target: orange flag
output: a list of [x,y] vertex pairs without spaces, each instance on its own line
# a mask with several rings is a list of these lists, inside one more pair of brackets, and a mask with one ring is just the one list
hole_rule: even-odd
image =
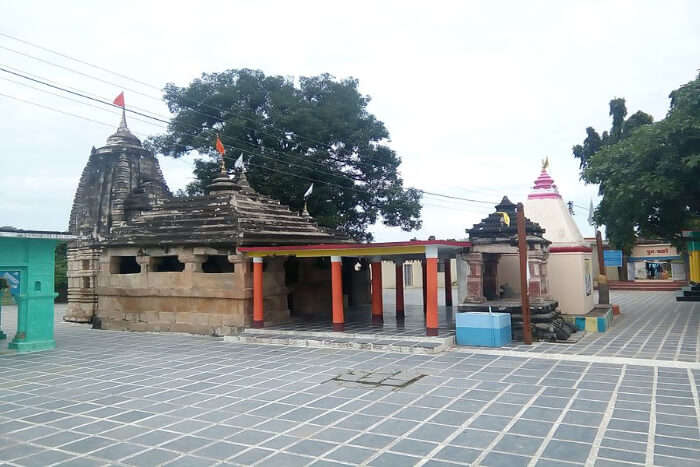
[[216,150],[223,156],[225,152],[225,148],[218,135],[217,134],[216,145]]
[[124,93],[122,92],[114,99],[113,104],[119,106],[123,108],[125,107],[125,104]]

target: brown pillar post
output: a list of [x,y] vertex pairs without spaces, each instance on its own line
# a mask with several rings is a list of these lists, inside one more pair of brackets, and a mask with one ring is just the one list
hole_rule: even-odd
[[596,244],[599,267],[598,285],[599,297],[599,304],[610,304],[609,293],[609,287],[604,263],[603,244],[600,231],[596,229]]
[[264,327],[263,289],[263,258],[259,257],[254,257],[253,260],[253,328],[260,328]]
[[527,253],[526,230],[524,208],[522,203],[517,203],[517,221],[518,243],[520,266],[521,302],[521,308],[523,319],[523,335],[524,343],[529,345],[532,344],[532,340],[528,292],[527,267],[528,269]]
[[372,259],[371,265],[372,283],[371,291],[372,297],[372,303],[371,310],[373,323],[383,323],[383,319],[382,274],[382,264],[380,259]]
[[402,319],[405,317],[404,296],[404,289],[403,266],[403,262],[398,259],[395,263],[395,281],[396,303],[396,319]]
[[451,259],[447,258],[444,262],[444,281],[445,303],[446,306],[452,306],[452,291],[451,268]]
[[427,309],[427,298],[426,294],[427,290],[427,262],[424,258],[421,262],[422,282],[422,288],[423,310],[425,316]]
[[344,331],[344,314],[343,303],[342,280],[342,258],[339,256],[331,256],[332,295],[332,324],[333,330],[341,332]]

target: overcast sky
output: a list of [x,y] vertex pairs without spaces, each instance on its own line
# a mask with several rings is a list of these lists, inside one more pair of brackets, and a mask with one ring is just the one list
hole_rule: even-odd
[[[601,131],[609,128],[608,101],[614,97],[626,97],[629,114],[641,109],[661,120],[668,108],[668,92],[693,79],[700,65],[700,1],[463,2],[297,2],[281,1],[165,2],[25,1],[0,0],[0,31],[152,84],[155,89],[66,59],[0,36],[0,64],[111,100],[124,89],[128,105],[167,115],[158,90],[168,81],[184,85],[202,73],[245,67],[287,76],[306,76],[327,72],[339,77],[357,77],[362,92],[371,96],[370,110],[389,127],[391,144],[403,160],[400,170],[408,186],[469,198],[498,201],[506,193],[514,202],[524,201],[546,155],[552,160],[551,172],[564,198],[587,208],[597,189],[579,182],[578,163],[571,155],[571,145],[581,142],[589,124]],[[0,93],[102,122],[92,122],[0,96],[0,224],[29,229],[65,230],[78,181],[92,146],[101,146],[119,123],[116,111],[87,106],[6,81],[22,81],[0,72]],[[488,205],[425,198],[422,231],[408,233],[380,226],[372,228],[377,240],[392,241],[414,237],[463,238],[465,230],[493,210]],[[170,189],[183,188],[192,177],[192,159],[160,159]],[[163,128],[131,118],[128,125],[139,137],[159,133]],[[7,50],[12,49],[114,83],[108,84]],[[585,236],[593,233],[586,223],[587,209],[576,208],[576,220]]]

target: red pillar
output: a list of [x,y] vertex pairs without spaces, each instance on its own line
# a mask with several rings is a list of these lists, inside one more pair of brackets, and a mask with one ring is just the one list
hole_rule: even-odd
[[331,256],[332,295],[332,326],[334,331],[344,331],[344,313],[343,304],[342,281],[342,260],[340,256]]
[[444,281],[445,303],[446,306],[452,306],[452,295],[451,264],[451,260],[447,258],[444,262]]
[[425,259],[421,260],[422,280],[422,288],[423,308],[424,316],[427,310],[427,298],[426,294],[427,290],[427,264]]
[[402,319],[405,317],[404,298],[404,289],[403,266],[403,262],[397,261],[395,266],[396,272],[395,280],[396,300],[396,319]]
[[382,267],[381,260],[372,260],[371,264],[372,284],[371,290],[372,294],[372,321],[375,323],[383,323],[383,308],[382,285]]
[[264,325],[263,291],[263,258],[254,257],[253,260],[253,328],[262,328]]
[[438,282],[437,273],[438,268],[437,265],[437,249],[434,247],[427,247],[426,252],[426,290],[425,294],[426,300],[426,335],[431,336],[438,336],[438,306],[437,283]]

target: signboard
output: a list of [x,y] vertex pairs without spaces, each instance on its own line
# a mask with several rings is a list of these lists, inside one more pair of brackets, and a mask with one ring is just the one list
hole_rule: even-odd
[[606,267],[622,267],[622,250],[604,250],[603,253],[604,259],[604,263]]
[[0,278],[5,279],[9,287],[9,291],[12,296],[19,295],[20,291],[20,271],[5,271],[0,273]]

